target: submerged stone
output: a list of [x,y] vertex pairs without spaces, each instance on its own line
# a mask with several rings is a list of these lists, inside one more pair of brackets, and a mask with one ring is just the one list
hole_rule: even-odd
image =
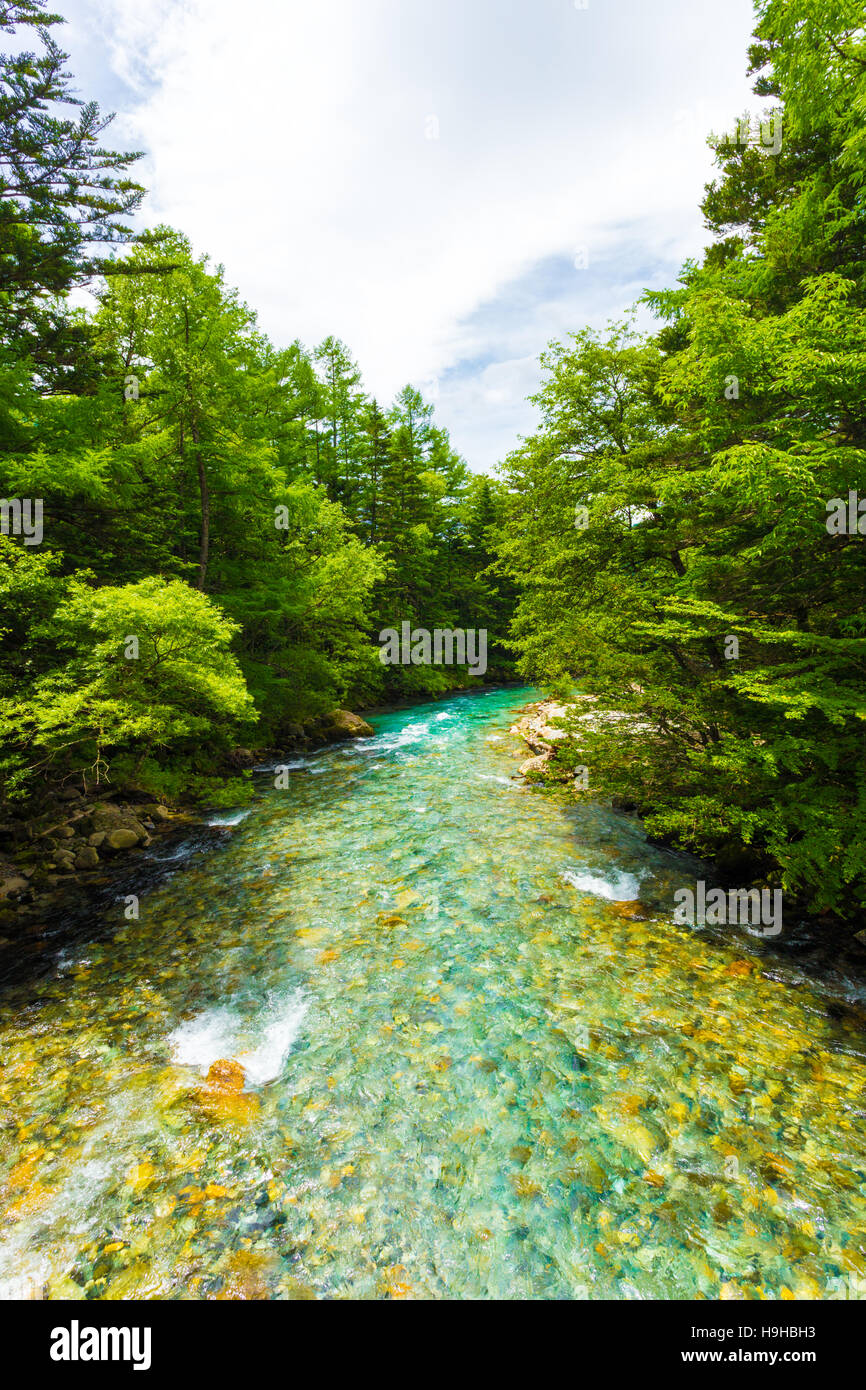
[[243,1091],[246,1075],[244,1067],[235,1060],[219,1059],[212,1063],[207,1074],[207,1084],[227,1093],[233,1093]]
[[[0,1207],[8,1224],[0,1244],[0,1294],[26,1270],[54,1297],[121,1298],[514,1298],[628,1297],[678,1299],[828,1297],[839,1280],[866,1277],[866,1219],[862,1213],[864,1029],[859,1005],[833,1010],[833,990],[749,941],[720,943],[678,929],[665,909],[690,866],[606,808],[586,801],[578,812],[511,780],[507,722],[520,695],[500,690],[378,716],[375,742],[317,754],[286,790],[264,790],[230,845],[186,857],[185,868],[141,895],[140,920],[116,908],[112,934],[78,939],[38,985],[6,994],[0,1017],[0,1107],[9,1119]],[[178,1019],[199,1020],[183,1060],[170,1061]],[[587,892],[562,891],[561,866],[585,865]],[[640,882],[641,902],[610,903],[622,874]],[[127,828],[105,809],[96,836]],[[300,987],[310,998],[302,1016],[293,1001]],[[640,909],[654,914],[644,926],[629,917]]]

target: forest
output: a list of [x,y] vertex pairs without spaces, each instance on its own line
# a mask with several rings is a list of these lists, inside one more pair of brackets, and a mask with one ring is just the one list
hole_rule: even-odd
[[[0,0],[0,1306],[15,1304],[9,1338],[34,1360],[110,1360],[226,1378],[269,1343],[226,1302],[566,1302],[586,1344],[644,1381],[649,1367],[712,1359],[851,1366],[859,1328],[817,1304],[866,1299],[866,0],[754,0],[488,0],[257,0],[241,12],[228,0],[56,0]],[[674,103],[698,92],[727,117],[680,155]],[[584,218],[591,257],[566,253]],[[275,1310],[272,1349],[284,1355],[286,1323]]]
[[[37,0],[0,6],[0,30],[30,29],[38,47],[2,59],[0,178],[0,493],[4,500],[0,594],[3,799],[39,805],[40,794],[60,782],[134,784],[152,794],[195,798],[237,795],[224,758],[235,745],[285,745],[307,721],[343,703],[366,706],[474,683],[467,668],[382,664],[376,634],[407,620],[430,628],[490,630],[490,672],[510,670],[504,640],[512,603],[508,580],[486,580],[490,528],[501,511],[502,484],[470,473],[416,388],[408,384],[387,407],[368,397],[347,346],[331,335],[315,347],[276,347],[258,330],[255,315],[181,233],[163,226],[135,235],[128,225],[145,192],[130,176],[138,154],[115,152],[102,143],[108,121],[94,104],[77,105],[66,57],[50,31],[62,21]],[[92,308],[74,302],[80,288],[90,289]],[[26,523],[39,512],[39,540]]]
[[[557,756],[590,767],[588,792],[638,809],[651,835],[718,861],[720,869],[781,888],[811,911],[856,917],[866,901],[864,724],[866,467],[866,248],[864,234],[866,66],[862,6],[853,0],[761,1],[749,61],[760,112],[712,138],[718,171],[702,203],[710,245],[669,290],[643,296],[658,326],[640,332],[635,316],[549,344],[542,361],[538,432],[520,442],[494,478],[472,472],[411,383],[389,404],[370,398],[348,347],[335,335],[314,346],[271,344],[222,272],[173,227],[132,228],[146,193],[134,178],[138,153],[113,150],[105,114],[78,98],[45,0],[0,3],[0,32],[29,41],[0,60],[0,640],[0,800],[20,815],[61,784],[135,786],[153,797],[213,801],[237,796],[231,750],[289,746],[305,723],[341,705],[356,709],[519,677],[564,697],[579,689],[624,718],[616,732],[583,730]],[[487,631],[489,671],[381,662],[377,634],[404,624]]]
[[857,919],[866,903],[866,550],[866,242],[864,238],[866,67],[862,5],[845,0],[761,0],[748,64],[761,114],[735,116],[728,133],[712,137],[718,171],[701,205],[711,241],[701,261],[684,265],[678,286],[643,298],[661,325],[648,336],[636,331],[634,318],[548,346],[537,404],[543,426],[505,462],[506,518],[498,533],[498,568],[520,588],[512,634],[523,675],[566,694],[575,685],[598,696],[599,707],[629,714],[612,738],[606,729],[582,732],[571,761],[589,768],[588,796],[611,795],[641,811],[648,831],[717,861],[720,870],[783,887],[787,901]]

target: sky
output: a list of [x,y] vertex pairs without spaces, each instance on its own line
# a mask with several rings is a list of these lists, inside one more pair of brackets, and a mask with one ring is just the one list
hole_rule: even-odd
[[685,258],[700,255],[707,239],[698,204],[714,169],[706,135],[732,127],[740,112],[759,109],[746,74],[752,0],[245,0],[56,0],[68,21],[61,36],[81,95],[117,112],[112,137],[119,146],[144,150],[136,177],[149,188],[140,223],[175,225],[225,270],[274,343],[314,345],[330,333],[344,340],[360,365],[367,390],[386,403],[408,381],[422,389],[470,467],[488,472],[535,427],[535,410],[525,399],[540,383],[539,355],[551,340],[622,317],[644,289],[673,285]]

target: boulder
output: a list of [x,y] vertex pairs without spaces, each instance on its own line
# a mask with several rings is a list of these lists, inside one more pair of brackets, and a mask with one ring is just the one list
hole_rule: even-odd
[[520,775],[525,776],[529,773],[539,773],[543,771],[550,759],[550,753],[546,752],[525,761],[521,764],[518,770]]
[[565,730],[547,725],[542,725],[538,732],[539,738],[545,742],[554,742],[568,737],[567,733]]
[[105,835],[104,847],[116,852],[130,849],[136,846],[142,837],[146,838],[145,832],[141,828],[141,836],[130,828],[120,827],[119,828],[107,831]]
[[83,870],[95,868],[100,863],[99,858],[96,848],[88,845],[81,847],[75,857],[74,864],[76,869]]
[[95,848],[101,846],[105,839],[106,835],[106,831],[97,831],[88,836],[88,845]]
[[[101,807],[93,813],[91,823],[93,833],[104,831],[107,839],[112,834],[118,831],[124,831],[132,833],[134,837],[133,843],[143,842],[148,840],[147,832],[135,815],[130,812],[125,812],[113,807]],[[131,844],[125,843],[110,846],[114,848],[129,848]]]
[[256,762],[256,758],[251,750],[244,748],[237,748],[230,751],[227,756],[227,760],[230,765],[235,768],[240,769],[252,768]]
[[351,712],[339,709],[330,713],[323,722],[323,734],[330,741],[372,736],[376,732],[369,723]]
[[196,1094],[196,1099],[201,1110],[211,1123],[222,1126],[226,1124],[249,1125],[258,1117],[260,1110],[260,1102],[257,1096],[242,1092],[238,1093],[224,1091],[218,1088],[204,1086]]
[[248,1124],[258,1115],[260,1104],[258,1097],[244,1092],[245,1070],[241,1064],[232,1059],[219,1059],[212,1064],[208,1072],[205,1085],[196,1092],[196,1099],[209,1120],[216,1124],[235,1123],[243,1125]]

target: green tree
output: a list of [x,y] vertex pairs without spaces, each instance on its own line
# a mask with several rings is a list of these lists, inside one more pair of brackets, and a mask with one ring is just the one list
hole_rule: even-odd
[[[103,146],[102,137],[113,117],[102,115],[96,102],[82,103],[73,93],[65,66],[68,59],[49,32],[63,17],[46,11],[45,0],[15,0],[0,4],[0,32],[11,36],[19,27],[36,33],[42,50],[0,55],[0,333],[5,341],[34,362],[44,383],[57,384],[72,365],[80,343],[75,320],[59,300],[72,286],[93,276],[99,266],[93,249],[100,244],[128,240],[132,233],[122,220],[139,206],[144,190],[126,175],[139,153],[119,153]],[[75,116],[61,114],[70,107],[78,109]]]
[[[95,589],[80,580],[70,581],[66,594],[34,634],[36,642],[45,641],[63,656],[63,664],[37,678],[26,698],[6,700],[4,712],[8,732],[3,769],[9,789],[31,792],[33,779],[73,774],[95,784],[110,778],[114,755],[119,749],[132,756],[137,777],[155,753],[181,760],[192,757],[201,740],[227,747],[231,730],[252,719],[252,702],[229,646],[236,628],[213,603],[179,580],[165,581],[152,577],[133,585]],[[33,602],[39,603],[38,585]]]
[[565,689],[574,678],[606,708],[627,712],[634,720],[595,732],[573,725],[577,743],[560,757],[592,766],[592,784],[638,805],[651,830],[711,856],[731,872],[777,882],[810,907],[856,912],[866,899],[866,775],[863,768],[866,556],[858,529],[828,527],[833,498],[866,495],[863,441],[864,256],[862,243],[863,5],[815,1],[793,5],[762,2],[751,60],[758,95],[774,99],[763,120],[781,119],[785,139],[778,153],[726,137],[715,140],[720,177],[707,191],[704,208],[715,241],[700,265],[686,265],[678,289],[645,296],[665,322],[653,341],[579,334],[547,355],[540,404],[544,427],[505,464],[511,496],[497,564],[523,587],[514,630],[525,674]]

